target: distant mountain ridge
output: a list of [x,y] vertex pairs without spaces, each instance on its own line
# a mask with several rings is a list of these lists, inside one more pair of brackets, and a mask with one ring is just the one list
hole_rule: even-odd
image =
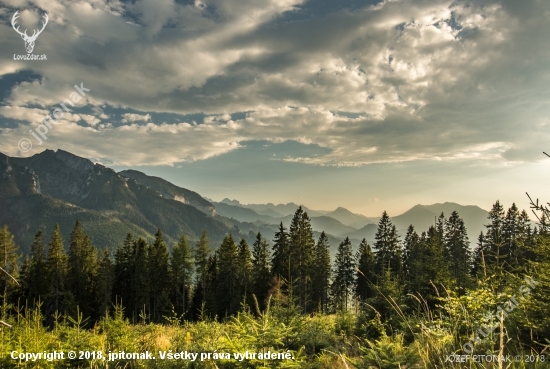
[[[122,175],[109,168],[62,150],[47,150],[28,158],[12,158],[0,153],[0,224],[7,224],[24,250],[28,250],[35,233],[40,229],[49,237],[55,223],[60,223],[63,235],[67,239],[77,219],[81,219],[85,229],[91,236],[96,245],[102,247],[113,247],[123,241],[128,231],[140,236],[151,238],[158,228],[162,229],[168,242],[172,245],[184,232],[192,239],[198,238],[203,228],[207,230],[211,239],[220,240],[232,230],[212,213],[213,206],[194,192],[175,186],[164,180],[133,171]],[[177,193],[184,194],[182,198],[176,199]],[[139,177],[138,182],[129,176]]]
[[[242,204],[237,200],[225,199],[218,203],[207,200],[198,193],[175,185],[161,178],[150,176],[135,170],[127,170],[117,173],[113,170],[62,150],[47,150],[28,158],[12,158],[0,153],[0,225],[7,224],[15,235],[18,243],[27,251],[37,230],[42,229],[48,237],[55,223],[60,223],[66,240],[78,218],[97,246],[116,247],[125,237],[128,232],[151,239],[158,228],[162,229],[170,246],[185,232],[191,240],[197,239],[203,229],[207,230],[213,244],[221,240],[226,234],[231,233],[236,237],[243,237],[252,242],[256,233],[260,232],[271,242],[280,221],[287,229],[298,205],[292,202],[285,204]],[[328,234],[334,250],[341,239],[349,236],[355,245],[364,237],[372,244],[379,218],[353,213],[341,206],[333,211],[314,210],[301,206],[309,214],[316,236],[323,230]],[[417,205],[400,215],[390,217],[403,238],[406,227],[412,224],[419,233],[428,229],[442,211],[447,218],[455,209],[465,221],[470,239],[473,243],[487,221],[488,212],[476,206],[466,206],[447,202],[441,204]]]

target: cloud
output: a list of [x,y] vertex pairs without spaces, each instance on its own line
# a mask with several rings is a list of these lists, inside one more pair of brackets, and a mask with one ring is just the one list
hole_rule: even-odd
[[122,121],[123,123],[140,121],[147,122],[151,120],[151,116],[148,114],[143,114],[143,115],[132,113],[126,113],[122,115],[123,117]]
[[[539,124],[548,112],[550,39],[545,31],[550,4],[541,0],[524,1],[520,12],[513,1],[386,1],[352,10],[342,9],[320,16],[286,21],[305,2],[296,0],[244,1],[236,3],[214,0],[182,3],[165,0],[154,4],[147,0],[132,4],[96,1],[70,3],[52,1],[39,5],[50,14],[50,23],[36,46],[49,55],[48,63],[8,62],[0,68],[0,75],[31,67],[43,77],[38,81],[21,83],[13,88],[0,115],[20,121],[18,129],[0,133],[3,143],[26,133],[36,112],[14,109],[46,109],[66,99],[74,85],[83,81],[91,89],[86,101],[91,114],[79,114],[91,130],[72,124],[58,143],[48,139],[45,145],[69,145],[79,154],[107,158],[126,165],[169,165],[184,161],[200,160],[236,150],[244,140],[295,141],[331,149],[328,154],[309,157],[277,157],[282,160],[317,165],[356,166],[374,163],[426,160],[538,160],[533,145],[542,145],[550,138],[548,126]],[[0,38],[8,54],[21,52],[21,42],[8,24],[0,25]],[[114,127],[108,123],[107,106],[122,110],[122,126]],[[181,115],[176,125],[155,118],[159,112]],[[193,122],[183,116],[200,112],[207,115],[203,121]],[[236,112],[247,112],[244,118],[230,118]],[[79,145],[85,137],[89,148]],[[7,151],[17,153],[15,145]]]

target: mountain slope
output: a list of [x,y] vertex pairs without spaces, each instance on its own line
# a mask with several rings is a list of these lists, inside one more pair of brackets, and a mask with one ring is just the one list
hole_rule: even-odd
[[391,217],[392,221],[402,236],[411,223],[419,233],[428,229],[430,225],[434,225],[437,218],[442,211],[447,219],[453,211],[457,211],[460,217],[464,220],[470,241],[474,242],[479,233],[485,230],[484,225],[487,221],[488,212],[476,206],[465,206],[454,203],[447,202],[442,204],[424,205],[417,205],[407,211],[399,216]]
[[[55,221],[63,222],[63,235],[69,234],[77,218],[81,220],[97,246],[103,247],[108,246],[112,247],[122,242],[127,232],[132,232],[139,236],[150,237],[158,228],[162,229],[170,246],[184,233],[192,240],[197,239],[204,228],[207,230],[211,239],[217,241],[221,240],[231,229],[218,219],[207,214],[193,206],[165,197],[160,193],[130,178],[118,174],[113,170],[61,150],[55,151],[48,150],[28,158],[10,158],[0,153],[0,221],[13,229],[18,243],[23,247],[29,245],[38,229],[43,229],[48,237]],[[175,192],[188,190],[168,186],[153,177],[153,181],[164,185],[169,191]]]
[[375,223],[372,219],[363,215],[359,214],[355,214],[348,210],[342,207],[338,207],[337,209],[327,214],[326,215],[339,221],[345,225],[357,228],[360,228],[366,225]]
[[204,212],[209,215],[215,215],[215,209],[213,205],[197,193],[184,188],[179,187],[161,178],[147,175],[141,172],[134,170],[127,170],[117,173],[124,177],[131,178],[135,180],[137,184],[142,184],[154,190],[164,197],[170,199],[178,201],[182,203],[190,205]]

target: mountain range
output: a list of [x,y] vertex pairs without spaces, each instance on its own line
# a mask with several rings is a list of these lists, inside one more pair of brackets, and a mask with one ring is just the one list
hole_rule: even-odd
[[[42,230],[48,238],[55,224],[59,222],[63,237],[67,240],[76,220],[80,219],[85,230],[98,247],[115,247],[123,241],[127,233],[151,239],[158,228],[162,230],[169,245],[173,245],[184,232],[191,241],[197,240],[203,230],[207,231],[214,247],[229,233],[252,242],[258,231],[267,239],[272,240],[280,222],[288,228],[292,217],[299,205],[294,203],[282,204],[242,204],[236,200],[225,199],[220,202],[210,201],[196,192],[175,185],[161,178],[150,176],[135,170],[116,171],[60,149],[56,151],[47,150],[28,158],[8,157],[0,152],[0,225],[7,224],[24,252],[28,252],[36,231]],[[355,214],[342,207],[330,211],[310,209],[301,205],[310,217],[313,230],[317,238],[322,230],[328,234],[333,251],[344,237],[349,236],[354,244],[358,244],[363,237],[373,243],[379,218]],[[453,203],[418,205],[391,219],[402,235],[410,223],[420,232],[427,229],[442,211],[447,216],[456,209],[464,220],[472,241],[482,229],[487,217],[487,212],[476,206],[464,206]]]

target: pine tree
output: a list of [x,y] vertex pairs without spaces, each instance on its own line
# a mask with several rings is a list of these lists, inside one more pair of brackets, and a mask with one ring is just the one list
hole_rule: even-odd
[[5,311],[11,296],[15,294],[18,288],[18,284],[17,279],[19,278],[18,261],[19,257],[18,252],[18,248],[13,241],[14,237],[11,233],[6,225],[0,229],[0,268],[0,289],[3,299],[4,313]]
[[190,297],[190,292],[192,284],[193,268],[193,258],[192,251],[189,245],[186,235],[182,234],[178,243],[174,246],[172,254],[171,263],[172,274],[173,278],[172,283],[172,302],[175,307],[176,314],[182,315],[186,314],[188,308]]
[[148,259],[148,266],[149,284],[151,307],[151,313],[153,321],[160,322],[164,316],[168,316],[171,312],[170,296],[171,282],[170,258],[167,246],[163,238],[162,232],[159,228],[156,234],[154,243],[150,245]]
[[450,268],[451,276],[458,287],[464,288],[470,286],[470,282],[471,254],[469,247],[469,242],[466,228],[464,222],[459,216],[457,212],[453,211],[451,215],[445,223],[445,233],[444,237],[445,247],[445,257],[449,264]]
[[98,265],[97,272],[94,283],[95,305],[97,309],[95,318],[97,319],[109,312],[113,303],[112,297],[113,285],[115,278],[115,269],[108,249],[104,249],[103,253],[98,252]]
[[284,279],[288,281],[290,280],[290,246],[288,234],[281,221],[278,230],[275,234],[274,243],[272,248],[273,250],[272,266],[271,270],[273,276]]
[[420,238],[418,234],[415,230],[412,224],[408,227],[403,243],[403,268],[405,277],[405,281],[408,285],[410,282],[412,265],[411,264],[417,257],[416,253],[418,249],[418,245],[420,241]]
[[355,291],[355,295],[360,301],[365,302],[369,298],[373,297],[375,293],[374,288],[374,284],[376,280],[376,276],[375,272],[376,264],[375,256],[372,251],[370,246],[364,237],[359,246],[359,249],[356,258],[357,269]]
[[42,231],[38,231],[32,244],[26,277],[24,282],[27,300],[32,304],[41,300],[43,301],[43,297],[47,294],[49,286],[48,281],[45,277],[47,274],[46,251],[43,239],[43,235]]
[[239,274],[236,267],[238,264],[238,248],[234,241],[233,237],[230,235],[225,237],[218,251],[218,272],[220,277],[217,281],[218,303],[218,316],[220,317],[231,316],[239,310],[240,301],[239,280]]
[[258,302],[259,307],[261,311],[265,310],[268,297],[269,284],[271,279],[271,273],[269,269],[269,260],[270,256],[268,243],[262,236],[260,232],[257,233],[256,239],[253,245],[252,256],[252,291]]
[[395,225],[393,225],[385,210],[379,222],[377,231],[375,235],[375,242],[374,247],[376,251],[376,274],[381,277],[388,269],[391,274],[395,276],[401,276],[402,270],[402,252],[399,241]]
[[290,250],[290,277],[294,295],[298,299],[298,304],[304,312],[310,311],[311,299],[311,280],[313,260],[313,251],[315,244],[313,237],[313,232],[307,212],[304,212],[300,206],[294,214],[289,230]]
[[324,232],[322,232],[316,245],[314,251],[313,271],[312,276],[312,303],[313,307],[318,309],[323,313],[328,313],[330,304],[330,286],[331,270],[330,247],[328,238]]
[[347,236],[346,239],[339,244],[335,259],[333,272],[334,278],[331,287],[332,301],[336,310],[341,311],[347,311],[350,304],[350,299],[353,295],[352,290],[355,283],[355,277],[356,271],[351,242]]
[[48,317],[53,313],[57,311],[61,312],[66,311],[68,307],[72,306],[73,300],[67,287],[68,259],[64,247],[59,226],[57,223],[51,237],[51,240],[48,246],[47,266],[48,272],[46,276],[50,289],[45,299],[45,306],[46,316]]
[[76,313],[77,306],[85,317],[91,317],[94,313],[93,309],[95,300],[94,291],[94,284],[97,268],[96,251],[89,238],[83,231],[81,223],[77,220],[70,238],[70,243],[68,259],[67,288],[72,295],[74,299],[75,306],[71,309],[72,313]]

